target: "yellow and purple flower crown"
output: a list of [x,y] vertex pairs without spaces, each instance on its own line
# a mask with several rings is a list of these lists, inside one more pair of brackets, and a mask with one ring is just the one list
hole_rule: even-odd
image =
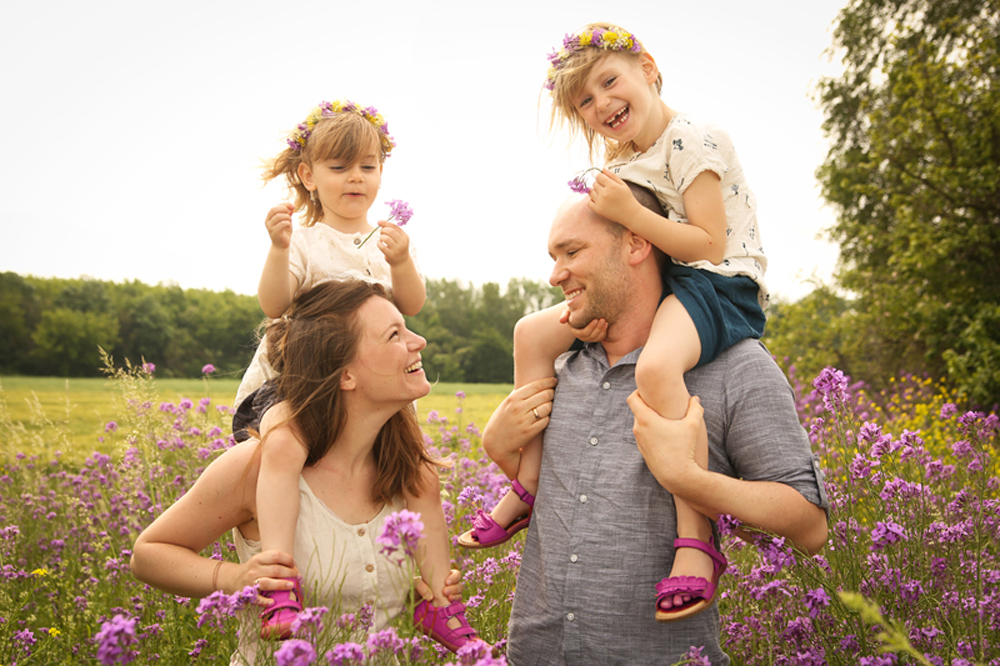
[[383,154],[387,157],[396,144],[388,131],[388,126],[382,115],[373,106],[363,107],[348,100],[339,100],[331,103],[324,101],[314,108],[305,120],[297,126],[286,142],[292,150],[301,151],[304,147],[316,124],[324,117],[329,117],[343,113],[353,113],[360,116],[374,125],[378,130]]
[[610,29],[595,27],[584,31],[576,35],[568,34],[564,37],[562,49],[552,51],[548,57],[550,64],[545,88],[551,91],[555,88],[555,79],[559,70],[564,67],[573,54],[587,47],[599,48],[611,51],[627,51],[633,53],[640,53],[642,49],[641,44],[636,36],[620,28]]

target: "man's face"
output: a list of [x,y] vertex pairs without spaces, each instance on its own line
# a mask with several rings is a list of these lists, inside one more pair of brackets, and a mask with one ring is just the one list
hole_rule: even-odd
[[627,307],[631,275],[628,270],[622,247],[624,240],[610,233],[610,223],[592,213],[586,205],[585,199],[560,208],[551,227],[548,244],[549,252],[555,263],[550,279],[551,285],[560,287],[563,291],[570,314],[568,323],[575,328],[584,328],[592,319],[604,318],[611,326]]

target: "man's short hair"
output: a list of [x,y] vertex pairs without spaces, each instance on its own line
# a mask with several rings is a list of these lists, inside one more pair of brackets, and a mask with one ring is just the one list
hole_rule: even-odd
[[[662,217],[667,218],[666,212],[662,205],[652,190],[628,181],[625,181],[636,200],[644,207]],[[658,247],[653,246],[654,257],[662,274],[668,266],[670,260],[668,256],[662,252]],[[621,227],[619,229],[612,229],[612,233],[618,238],[624,233],[626,227],[612,223],[613,226]]]

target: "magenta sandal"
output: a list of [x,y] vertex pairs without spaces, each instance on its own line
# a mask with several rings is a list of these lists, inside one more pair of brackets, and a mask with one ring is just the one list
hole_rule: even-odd
[[303,598],[300,579],[296,578],[285,578],[280,580],[291,580],[294,584],[294,588],[290,590],[280,590],[260,591],[260,595],[272,599],[275,603],[267,607],[260,612],[261,624],[260,637],[265,640],[286,640],[292,636],[291,625],[303,608],[302,603]]
[[[701,577],[688,576],[666,577],[656,585],[657,597],[656,621],[671,622],[695,615],[707,609],[714,600],[720,578],[728,566],[727,560],[714,546],[712,540],[708,543],[689,538],[679,538],[674,541],[674,549],[683,547],[694,548],[706,553],[713,561],[713,577],[711,581]],[[679,595],[692,597],[689,601],[677,606],[663,607],[661,602]]]
[[512,483],[512,489],[529,507],[527,515],[519,517],[506,528],[499,525],[490,514],[478,509],[473,519],[473,529],[466,532],[459,536],[457,543],[463,547],[473,549],[493,547],[505,543],[520,531],[528,527],[535,501],[535,497],[523,488],[519,481],[515,479]]
[[[426,635],[439,643],[453,653],[457,653],[458,649],[470,642],[480,640],[474,629],[468,624],[464,613],[465,607],[463,603],[456,601],[445,607],[437,607],[427,600],[423,600],[414,608],[414,625]],[[457,629],[449,629],[448,622],[451,617],[457,617],[462,625]]]

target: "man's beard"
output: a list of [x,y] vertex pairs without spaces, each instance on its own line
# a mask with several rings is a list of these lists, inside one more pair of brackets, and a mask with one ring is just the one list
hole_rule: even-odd
[[593,320],[603,318],[611,327],[629,307],[633,290],[631,286],[631,276],[625,269],[618,257],[617,252],[609,250],[608,255],[602,263],[592,274],[584,291],[585,305],[581,310],[571,313],[568,322],[571,327],[578,329],[584,328]]

